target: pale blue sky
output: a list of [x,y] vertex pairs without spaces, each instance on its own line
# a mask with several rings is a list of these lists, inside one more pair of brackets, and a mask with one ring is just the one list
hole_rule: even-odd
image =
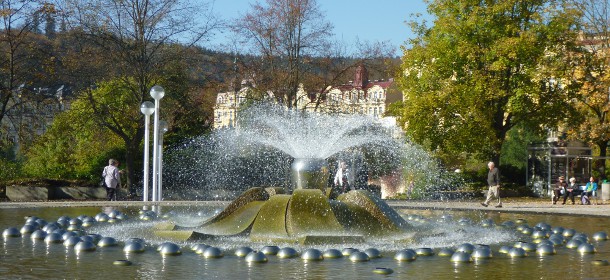
[[[368,41],[388,41],[398,49],[409,38],[414,36],[405,22],[410,20],[412,14],[420,13],[427,16],[425,0],[317,0],[327,18],[334,26],[335,39],[348,43],[355,42],[357,38]],[[215,0],[214,5],[214,12],[226,20],[237,18],[241,14],[246,13],[250,7],[250,3],[256,2],[256,0]],[[212,44],[222,42],[223,35],[217,35]],[[264,0],[258,1],[264,3]]]

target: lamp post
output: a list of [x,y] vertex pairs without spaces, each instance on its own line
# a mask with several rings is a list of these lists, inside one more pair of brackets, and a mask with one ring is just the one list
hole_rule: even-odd
[[146,101],[141,104],[140,110],[145,116],[145,122],[144,155],[143,182],[143,201],[148,201],[149,197],[149,136],[150,132],[149,131],[150,115],[155,112],[155,108],[153,103],[149,101]]
[[155,101],[154,130],[153,135],[153,168],[152,197],[152,201],[158,201],[157,187],[158,171],[158,144],[159,128],[158,124],[159,120],[159,106],[160,100],[164,97],[165,93],[164,89],[160,86],[156,85],[151,88],[150,93],[151,96]]
[[160,120],[159,123],[159,141],[157,151],[158,149],[158,178],[157,182],[158,186],[157,196],[159,201],[163,200],[162,199],[162,170],[163,160],[162,162],[163,154],[163,136],[165,132],[167,132],[168,128],[168,124],[165,120]]

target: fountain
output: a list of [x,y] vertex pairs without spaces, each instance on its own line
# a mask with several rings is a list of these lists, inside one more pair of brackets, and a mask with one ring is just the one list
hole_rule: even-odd
[[[250,107],[239,114],[238,128],[224,129],[193,139],[170,148],[164,158],[164,187],[168,187],[164,193],[169,199],[208,200],[225,197],[233,199],[240,193],[251,187],[270,186],[284,188],[288,194],[294,189],[309,188],[326,189],[332,181],[338,161],[345,161],[350,171],[348,180],[351,186],[360,189],[367,189],[379,192],[379,188],[371,189],[369,183],[375,181],[375,185],[384,185],[387,178],[409,176],[420,189],[433,190],[446,183],[435,161],[421,148],[395,136],[400,134],[369,117],[356,115],[344,115],[334,116],[289,110],[276,106],[263,104]],[[397,188],[402,186],[394,185],[389,187]]]
[[[564,277],[574,272],[583,277],[603,277],[606,270],[589,266],[607,266],[609,261],[597,258],[608,253],[607,218],[577,215],[544,215],[488,211],[448,211],[441,206],[435,210],[392,209],[354,172],[350,182],[356,189],[338,194],[329,184],[337,162],[345,160],[352,171],[365,170],[374,178],[397,173],[416,179],[419,188],[434,192],[438,185],[447,184],[434,161],[416,146],[391,137],[385,128],[365,118],[350,116],[333,117],[298,113],[277,108],[252,107],[238,129],[219,131],[169,150],[164,175],[168,198],[196,196],[199,200],[206,198],[206,193],[226,189],[239,194],[227,205],[208,201],[166,202],[153,203],[153,211],[115,202],[122,209],[93,207],[57,207],[23,208],[0,205],[0,226],[4,227],[0,251],[4,261],[0,268],[6,278],[78,278],[84,275],[101,275],[112,278],[172,278],[185,279],[218,278],[370,278],[377,274],[391,274],[416,278],[469,278],[475,273],[482,278],[505,275],[515,278]],[[23,223],[22,216],[30,215],[20,229],[14,225]],[[138,206],[150,207],[151,203],[135,202]],[[62,271],[61,275],[53,276],[52,271]],[[561,263],[559,267],[548,264]]]
[[[252,241],[290,242],[304,244],[331,243],[361,243],[370,238],[389,237],[407,242],[414,237],[408,225],[393,209],[369,190],[367,166],[382,177],[387,172],[397,170],[418,148],[392,136],[393,130],[365,116],[333,116],[289,110],[271,105],[257,105],[240,112],[239,128],[221,131],[212,136],[199,139],[193,143],[208,143],[209,139],[216,140],[216,157],[207,158],[207,167],[203,166],[199,170],[210,170],[209,166],[218,166],[223,163],[242,162],[248,158],[256,167],[246,164],[240,167],[246,172],[263,169],[262,174],[286,174],[273,180],[248,176],[249,184],[239,183],[250,188],[233,201],[226,209],[215,217],[198,226],[188,228],[166,225],[156,233],[164,237],[197,238],[207,239],[221,236],[248,235]],[[351,190],[340,190],[332,186],[332,173],[329,162],[338,161],[349,162],[349,170],[363,175],[359,181],[346,171]],[[182,173],[175,173],[170,170],[178,170],[193,177],[192,170],[184,172],[184,151],[197,145],[191,144],[174,151],[181,157],[177,164],[166,164],[169,175],[164,178],[179,178]],[[431,164],[427,164],[425,170],[399,170],[413,174],[425,172],[425,177],[432,179],[439,177],[429,176]],[[230,178],[232,174],[218,175],[228,169],[216,167],[213,178]],[[191,154],[197,156],[205,153],[198,153],[191,150]],[[204,149],[210,149],[211,145],[204,145]],[[256,186],[263,182],[266,187]],[[290,169],[285,166],[291,161]],[[206,177],[205,173],[196,177]]]

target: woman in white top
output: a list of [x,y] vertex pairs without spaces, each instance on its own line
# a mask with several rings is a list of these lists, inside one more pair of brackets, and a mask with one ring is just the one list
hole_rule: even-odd
[[109,201],[116,200],[116,189],[121,186],[120,176],[120,172],[118,168],[118,161],[114,159],[109,159],[109,165],[105,167],[102,175],[104,178],[106,185],[107,194],[107,198]]

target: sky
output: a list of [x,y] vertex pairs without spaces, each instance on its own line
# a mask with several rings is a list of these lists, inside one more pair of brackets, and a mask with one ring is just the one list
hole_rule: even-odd
[[[426,5],[423,0],[318,0],[321,9],[326,16],[327,20],[334,25],[335,39],[349,44],[357,40],[373,42],[388,41],[395,47],[399,56],[399,46],[405,44],[406,40],[415,36],[406,24],[413,14],[419,13],[429,18],[426,11]],[[248,11],[251,3],[255,4],[256,0],[215,0],[213,9],[216,14],[227,20],[237,18]],[[217,35],[211,43],[218,44],[223,42],[223,35]],[[264,0],[258,1],[264,4]]]

